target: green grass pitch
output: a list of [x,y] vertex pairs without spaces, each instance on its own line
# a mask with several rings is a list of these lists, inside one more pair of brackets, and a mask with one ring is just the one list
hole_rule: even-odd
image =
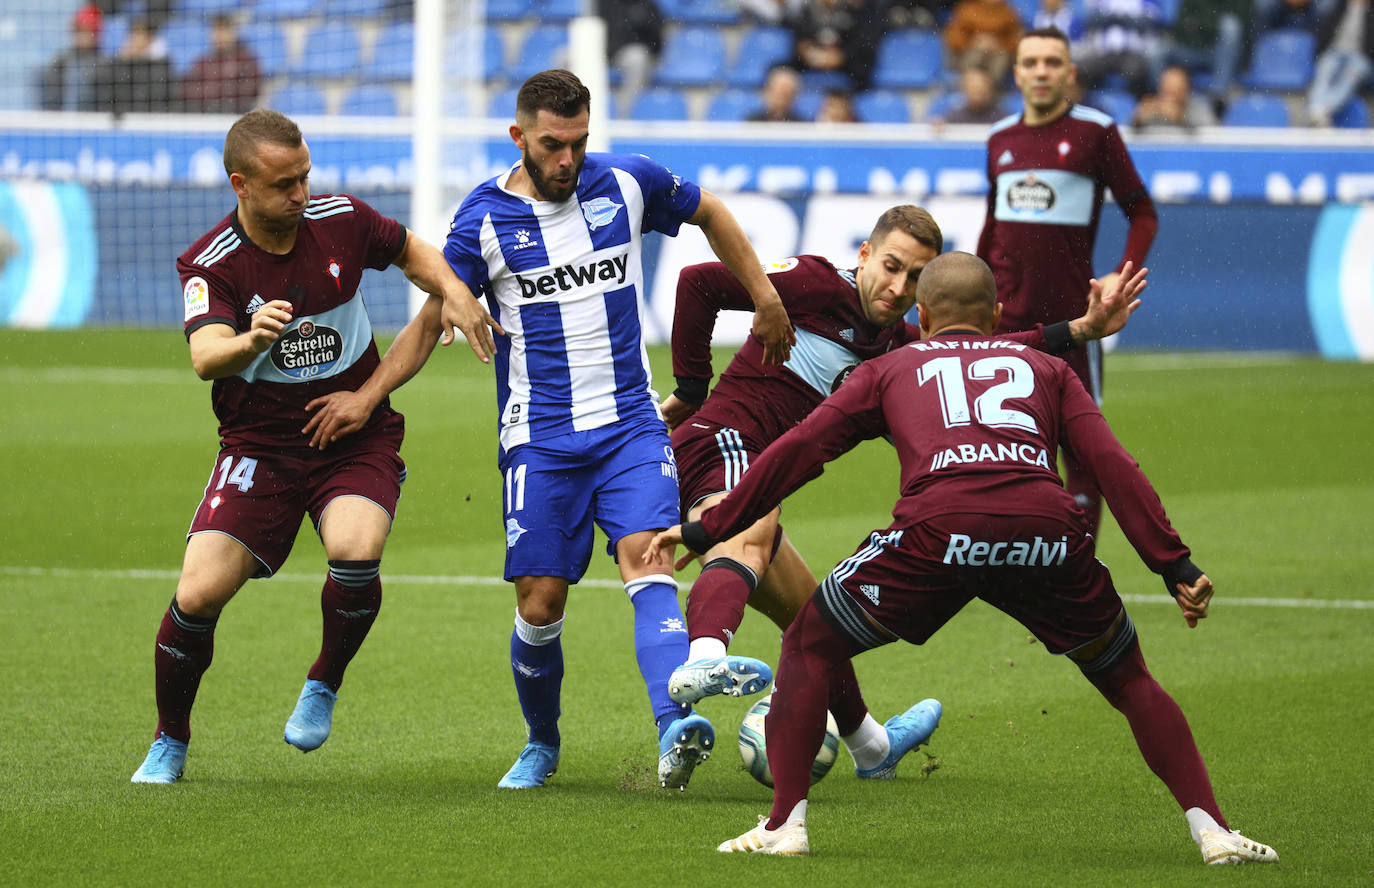
[[[654,786],[655,737],[633,655],[630,610],[604,557],[571,597],[567,625],[562,768],[544,791],[507,793],[494,786],[524,741],[507,658],[514,595],[499,579],[503,549],[491,374],[461,346],[440,353],[394,400],[407,417],[409,478],[383,568],[387,606],[345,682],[330,743],[306,756],[281,742],[281,731],[318,644],[322,551],[307,531],[278,579],[251,582],[226,611],[196,709],[186,779],[172,788],[128,784],[152,737],[152,637],[176,583],[185,529],[211,467],[216,441],[206,384],[195,379],[177,331],[57,332],[0,331],[0,462],[4,481],[0,507],[0,885],[723,885],[801,883],[813,885],[1366,885],[1374,883],[1374,592],[1374,367],[1268,356],[1118,355],[1109,359],[1107,418],[1156,484],[1175,524],[1219,587],[1211,618],[1192,631],[1111,523],[1099,546],[1134,614],[1151,669],[1184,707],[1232,824],[1277,848],[1283,863],[1219,873],[1203,867],[1173,800],[1140,759],[1126,726],[1066,661],[1046,655],[1018,625],[976,602],[923,648],[891,646],[855,661],[871,708],[880,721],[927,695],[944,701],[945,717],[926,754],[914,753],[891,782],[859,783],[846,754],[811,796],[812,858],[794,861],[716,855],[714,845],[750,827],[770,797],[741,770],[733,738],[748,701],[707,700],[721,743],[682,795]],[[818,574],[849,553],[870,529],[885,526],[895,493],[895,460],[880,441],[848,455],[785,505],[784,524]],[[777,632],[751,612],[734,648],[776,662]],[[661,387],[670,379],[665,351],[653,351]]]

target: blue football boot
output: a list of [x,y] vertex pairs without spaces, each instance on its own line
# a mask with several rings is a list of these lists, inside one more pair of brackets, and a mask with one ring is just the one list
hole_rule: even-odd
[[326,683],[315,680],[307,680],[303,688],[295,708],[284,729],[284,741],[306,753],[318,748],[329,738],[337,695]]
[[710,757],[715,741],[714,729],[708,720],[696,713],[689,713],[672,723],[660,739],[658,766],[660,785],[665,788],[684,790],[696,766]]
[[895,767],[901,758],[913,749],[927,741],[937,727],[942,713],[942,706],[936,699],[924,699],[905,712],[889,719],[884,726],[889,738],[890,748],[888,754],[878,766],[870,769],[855,768],[859,778],[880,779],[889,779],[895,776]]
[[514,764],[498,783],[498,788],[516,789],[543,787],[547,778],[555,773],[559,763],[560,747],[531,741],[524,748]]
[[144,761],[131,778],[131,783],[172,784],[182,776],[187,755],[187,743],[172,738],[163,733],[154,740]]

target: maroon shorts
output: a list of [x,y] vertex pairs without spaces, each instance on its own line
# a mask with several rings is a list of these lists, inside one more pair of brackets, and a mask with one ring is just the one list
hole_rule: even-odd
[[324,509],[338,496],[361,496],[377,504],[394,518],[406,467],[399,455],[404,427],[398,423],[364,435],[347,438],[322,452],[307,449],[277,450],[255,446],[226,446],[219,451],[206,490],[187,535],[213,531],[225,534],[240,542],[260,563],[258,577],[272,576],[286,562],[304,517],[308,512],[317,531]]
[[691,508],[707,497],[734,489],[752,459],[762,452],[763,447],[747,439],[736,429],[690,417],[673,431],[671,438],[678,470],[681,513],[685,521]]
[[[1091,539],[1075,518],[1054,519],[1029,516],[944,515],[909,527],[873,532],[865,545],[835,568],[818,589],[819,605],[835,627],[869,648],[898,638],[922,644],[971,600],[978,597],[1022,623],[1054,654],[1068,653],[1106,634],[1123,607],[1107,568],[1094,557]],[[876,633],[863,614],[888,631]]]

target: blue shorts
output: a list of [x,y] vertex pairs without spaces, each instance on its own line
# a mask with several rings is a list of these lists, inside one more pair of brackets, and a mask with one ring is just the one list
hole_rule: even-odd
[[503,496],[507,551],[504,573],[507,580],[525,576],[556,576],[576,583],[584,574],[590,562],[595,523],[608,535],[608,554],[614,555],[616,544],[624,537],[640,531],[665,529],[679,522],[677,470],[669,438],[661,421],[643,421],[566,434],[557,438],[520,445],[507,452],[499,463],[504,477]]

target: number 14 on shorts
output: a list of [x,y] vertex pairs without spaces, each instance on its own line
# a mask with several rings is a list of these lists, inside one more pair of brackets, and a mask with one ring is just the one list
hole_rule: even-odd
[[216,471],[217,479],[214,485],[214,490],[218,491],[223,489],[227,485],[233,485],[243,492],[249,491],[253,485],[253,476],[258,464],[258,460],[250,457],[236,457],[231,454],[223,458]]

